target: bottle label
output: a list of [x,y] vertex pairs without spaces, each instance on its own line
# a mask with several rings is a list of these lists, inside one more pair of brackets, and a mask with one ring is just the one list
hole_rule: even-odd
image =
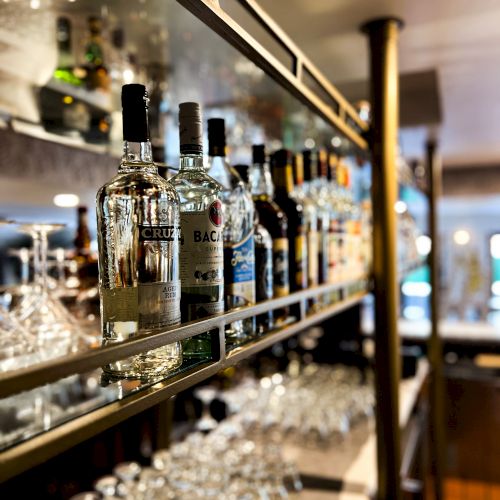
[[238,307],[255,303],[255,263],[254,240],[253,231],[244,240],[234,245],[224,245],[224,263],[225,291],[230,307]]
[[180,240],[180,227],[176,225],[145,225],[141,224],[138,226],[139,232],[139,241],[167,241],[171,242]]
[[307,236],[307,246],[308,268],[308,285],[313,286],[318,284],[318,276],[319,272],[318,265],[318,254],[319,250],[318,237],[318,231],[310,231]]
[[139,307],[139,325],[140,329],[149,329],[166,327],[175,325],[180,323],[181,319],[180,302],[180,281],[170,281],[172,282],[142,283],[138,284]]
[[103,320],[107,322],[139,322],[139,329],[152,329],[172,326],[180,323],[180,281],[173,281],[169,282],[141,283],[136,287],[119,287],[111,289],[100,288]]
[[196,212],[187,212],[181,213],[181,237],[180,260],[180,275],[182,287],[194,287],[211,286],[223,284],[223,267],[224,263],[223,250],[222,221],[222,206],[220,200],[215,200],[207,210]]
[[289,294],[289,243],[287,238],[278,238],[273,240],[273,288],[274,296],[277,297],[285,296]]
[[307,263],[307,240],[306,235],[300,234],[296,236],[294,241],[295,245],[295,283],[299,290],[307,287],[306,281]]
[[193,303],[187,305],[187,309],[188,321],[204,318],[208,316],[224,312],[224,301],[220,301],[205,303]]
[[273,253],[272,248],[268,248],[264,246],[255,246],[255,260],[256,278],[255,282],[256,286],[256,300],[259,301],[268,300],[273,298]]
[[104,322],[127,322],[132,321],[134,322],[138,320],[138,287],[120,287],[109,289],[100,287],[101,303],[101,314]]

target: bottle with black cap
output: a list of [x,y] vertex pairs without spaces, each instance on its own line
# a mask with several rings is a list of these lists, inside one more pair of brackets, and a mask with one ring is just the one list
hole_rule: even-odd
[[[256,302],[268,300],[273,298],[273,240],[268,230],[259,222],[259,214],[257,210],[254,211],[254,233],[255,255],[255,268]],[[256,317],[256,325],[258,334],[260,335],[272,329],[274,324],[274,315],[272,310],[270,310]],[[238,164],[234,166],[240,176],[247,186],[249,185],[249,165]]]
[[289,269],[290,289],[292,292],[307,288],[307,246],[306,229],[303,205],[294,199],[293,192],[294,189],[292,167],[292,155],[290,150],[282,149],[275,152],[272,158],[272,174],[275,187],[275,193],[274,200],[285,213],[288,221],[288,227],[287,234],[289,246]]
[[[180,271],[182,291],[181,308],[183,322],[199,319],[224,311],[224,268],[223,245],[223,205],[221,199],[222,186],[209,175],[203,161],[201,108],[198,103],[186,102],[179,105],[180,163],[180,172],[170,180],[178,193],[180,200],[182,238],[180,252]],[[184,357],[195,359],[210,359],[212,351],[211,335],[207,332],[184,341],[183,345]]]
[[[252,145],[253,162],[249,175],[250,187],[256,211],[258,212],[260,223],[265,227],[272,237],[273,245],[273,297],[287,296],[290,292],[289,267],[289,248],[287,232],[288,228],[288,221],[284,211],[274,202],[274,186],[264,145]],[[288,308],[281,308],[274,311],[274,322],[279,323],[285,320],[288,315]]]
[[[255,303],[255,262],[254,239],[254,208],[252,198],[243,181],[236,171],[226,160],[225,124],[223,119],[219,118],[208,119],[208,134],[210,165],[209,172],[222,186],[222,195],[224,218],[223,232],[224,236],[224,270],[226,309],[230,310],[242,306],[250,305]],[[255,318],[250,318],[230,324],[226,330],[226,342],[229,347],[234,347],[243,343],[255,335]]]
[[[116,176],[101,188],[97,194],[97,214],[99,257],[99,280],[103,345],[111,345],[139,334],[180,324],[179,238],[180,234],[179,199],[172,185],[160,177],[152,160],[147,117],[147,93],[144,85],[130,84],[122,87],[123,134],[124,142],[123,156]],[[180,342],[175,343],[107,365],[103,370],[113,377],[151,378],[173,370],[183,362]]]

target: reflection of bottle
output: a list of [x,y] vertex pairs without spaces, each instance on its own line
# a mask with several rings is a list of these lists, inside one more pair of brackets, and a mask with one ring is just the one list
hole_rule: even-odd
[[[208,119],[208,130],[210,165],[210,175],[221,184],[223,188],[221,194],[224,209],[224,270],[226,305],[228,311],[237,307],[255,304],[255,256],[253,226],[254,222],[254,208],[251,196],[242,180],[235,170],[227,162],[225,156],[225,132],[224,119]],[[255,325],[252,317],[244,320],[232,323],[226,331],[226,337],[229,344],[236,345],[244,341],[254,334]]]
[[86,289],[96,285],[98,280],[98,268],[96,259],[93,258],[91,251],[91,240],[89,228],[88,229],[87,207],[82,206],[78,208],[78,224],[76,236],[74,241],[75,249],[75,261],[77,262],[78,270],[78,275],[80,283],[80,289]]
[[[266,156],[264,145],[256,145],[252,146],[253,154],[253,164],[249,175],[252,195],[260,223],[265,227],[272,237],[273,245],[273,297],[287,296],[290,292],[289,275],[289,246],[287,234],[288,226],[287,218],[283,210],[273,201],[274,187]],[[288,313],[287,309],[274,310],[274,316],[277,322],[285,319]]]
[[66,17],[59,17],[57,20],[56,29],[56,33],[58,48],[58,66],[56,73],[56,77],[59,69],[60,73],[65,70],[68,71],[67,79],[71,80],[67,83],[80,84],[81,82],[72,72],[72,68],[74,64],[72,53],[72,38],[71,40],[72,32],[71,21]]
[[[182,235],[180,253],[180,271],[182,291],[181,305],[183,322],[198,319],[224,311],[223,229],[222,206],[220,199],[221,186],[207,174],[203,164],[201,111],[198,103],[182,103],[179,108],[180,156],[180,172],[170,180],[179,194],[180,202]],[[184,342],[184,357],[202,359],[211,357],[211,340],[209,334],[200,334]]]
[[[133,84],[124,86],[122,92],[124,153],[117,175],[100,189],[97,195],[97,212],[99,255],[99,279],[101,302],[101,316],[104,345],[110,345],[149,330],[177,325],[180,321],[179,240],[180,231],[179,200],[175,191],[169,183],[157,175],[157,169],[152,161],[147,122],[147,94],[144,85]],[[116,376],[125,377],[148,377],[160,375],[179,366],[182,361],[180,342],[175,343],[107,365],[104,370]]]
[[85,68],[87,71],[87,78],[86,76],[87,87],[91,90],[99,88],[103,90],[109,90],[110,84],[110,80],[104,57],[104,45],[102,35],[102,22],[100,18],[95,16],[89,16],[88,22],[89,37],[85,44],[85,51],[84,55],[85,63]]

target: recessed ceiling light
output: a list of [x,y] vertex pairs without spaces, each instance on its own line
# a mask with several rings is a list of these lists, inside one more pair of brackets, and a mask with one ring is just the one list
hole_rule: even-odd
[[58,194],[54,196],[53,201],[56,206],[61,207],[75,207],[79,204],[80,200],[78,195],[69,193],[61,193],[63,194]]
[[458,245],[462,245],[460,246],[466,245],[469,243],[470,239],[470,233],[466,230],[461,229],[456,231],[453,236],[454,242]]

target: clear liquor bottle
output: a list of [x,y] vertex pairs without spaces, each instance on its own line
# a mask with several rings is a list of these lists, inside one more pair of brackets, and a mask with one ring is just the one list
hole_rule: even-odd
[[[202,127],[200,104],[186,102],[179,105],[180,161],[180,172],[170,180],[180,197],[181,223],[180,271],[182,291],[181,306],[183,322],[199,319],[224,311],[223,209],[221,198],[222,186],[208,174],[203,163],[202,144]],[[186,340],[183,344],[185,358],[202,359],[211,359],[211,339],[208,332]]]
[[[274,195],[274,186],[264,145],[255,145],[252,147],[253,163],[249,175],[250,187],[255,206],[260,221],[270,234],[273,242],[273,297],[287,296],[290,292],[289,275],[289,245],[287,233],[288,229],[288,220],[284,212],[273,199]],[[274,320],[278,323],[284,321],[288,315],[288,308],[282,308],[274,311]]]
[[[255,258],[254,235],[254,206],[251,196],[244,183],[234,168],[230,166],[225,157],[226,144],[225,137],[225,124],[223,119],[215,118],[208,120],[208,131],[210,166],[209,173],[222,185],[221,198],[223,203],[224,221],[223,231],[224,239],[224,279],[226,303],[227,310],[255,303]],[[255,334],[255,318],[248,318],[232,323],[226,330],[226,341],[229,346],[237,346]]]
[[316,201],[318,213],[318,233],[319,243],[318,280],[320,284],[328,283],[329,261],[329,236],[331,208],[329,203],[328,190],[328,156],[326,150],[319,150],[317,156],[317,177],[307,181],[307,174],[305,177],[304,188],[309,197]]
[[[260,223],[258,210],[254,211],[254,232],[255,254],[255,269],[256,301],[258,302],[273,299],[273,240],[268,230]],[[272,309],[267,312],[257,316],[256,321],[257,332],[260,336],[274,327],[274,315]],[[234,167],[247,187],[250,187],[249,169],[248,165],[243,165],[239,164]]]
[[[330,153],[328,163],[329,161],[327,176],[330,210],[329,252],[329,283],[333,284],[340,281],[341,253],[341,246],[340,242],[341,238],[341,228],[340,211],[341,209],[339,191],[337,181],[338,156],[334,153]],[[332,300],[336,300],[338,294],[332,293]]]
[[[307,239],[307,283],[308,287],[318,286],[318,267],[319,251],[318,230],[317,223],[318,217],[316,203],[310,197],[305,185],[305,179],[309,183],[312,179],[316,177],[316,153],[309,150],[305,150],[300,154],[296,154],[294,158],[294,177],[295,185],[293,195],[298,202],[302,204],[304,211],[304,216],[305,228]],[[309,299],[309,307],[315,307],[317,304],[317,299]]]
[[[179,199],[173,187],[158,175],[156,167],[152,161],[147,122],[147,94],[144,85],[133,84],[122,87],[124,153],[117,175],[101,188],[97,195],[97,214],[99,257],[99,281],[103,345],[110,345],[152,330],[180,324],[180,291],[178,249],[180,229],[179,224]],[[118,377],[150,377],[165,373],[179,366],[183,362],[180,342],[175,343],[107,365],[104,370],[111,375]]]

